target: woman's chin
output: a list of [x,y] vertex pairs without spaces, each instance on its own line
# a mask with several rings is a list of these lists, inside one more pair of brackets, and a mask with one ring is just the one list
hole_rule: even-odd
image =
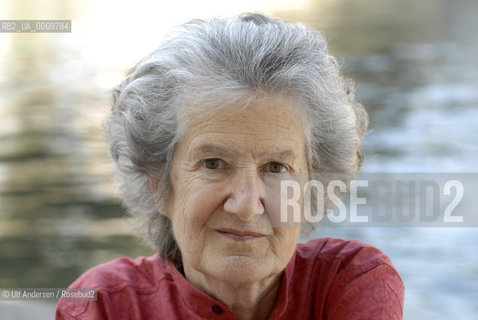
[[271,263],[269,262],[267,258],[262,258],[239,255],[232,255],[230,256],[226,256],[216,260],[216,262],[209,261],[204,267],[203,272],[211,276],[226,282],[241,284],[239,283],[248,283],[260,281],[270,276],[273,270]]

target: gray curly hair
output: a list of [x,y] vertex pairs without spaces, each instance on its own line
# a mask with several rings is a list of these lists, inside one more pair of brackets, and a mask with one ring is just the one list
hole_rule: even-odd
[[[310,172],[338,172],[344,180],[349,180],[356,176],[363,162],[361,139],[366,132],[368,117],[362,106],[355,100],[352,82],[343,78],[338,63],[329,53],[322,33],[299,24],[290,24],[278,19],[259,14],[246,14],[226,19],[193,20],[176,28],[156,50],[142,60],[129,72],[127,77],[113,92],[112,111],[106,120],[104,126],[112,157],[115,163],[117,184],[121,191],[124,204],[132,215],[136,231],[153,246],[158,248],[163,259],[169,259],[180,266],[181,255],[174,237],[170,220],[157,211],[164,204],[171,190],[170,171],[174,152],[185,130],[183,123],[185,106],[218,107],[243,101],[243,105],[260,95],[288,94],[298,101],[307,119],[305,127],[305,142]],[[151,189],[149,177],[155,177],[156,187]]]

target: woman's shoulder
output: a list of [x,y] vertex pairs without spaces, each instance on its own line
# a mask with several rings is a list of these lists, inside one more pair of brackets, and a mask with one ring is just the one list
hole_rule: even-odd
[[[95,301],[81,300],[72,301],[66,300],[60,300],[57,305],[56,319],[103,319],[105,314],[113,314],[119,319],[123,311],[123,306],[127,307],[127,315],[131,312],[132,307],[127,301],[142,299],[141,297],[147,297],[152,296],[159,291],[163,279],[169,280],[170,276],[167,270],[166,264],[164,264],[158,254],[148,257],[140,257],[133,259],[126,257],[118,258],[106,263],[98,265],[86,271],[68,287],[70,288],[95,289],[97,294]],[[115,309],[110,307],[115,305]]]
[[326,237],[312,240],[298,244],[296,252],[295,264],[294,269],[304,274],[308,274],[312,278],[317,278],[318,281],[328,281],[327,279],[334,279],[334,284],[345,284],[360,277],[373,275],[374,280],[378,281],[385,278],[392,279],[398,291],[403,291],[403,286],[402,281],[400,276],[389,257],[379,249],[369,244],[356,240],[348,240]]
[[71,284],[70,288],[96,288],[112,292],[119,290],[127,286],[141,291],[150,289],[158,283],[161,277],[168,277],[165,271],[165,267],[158,254],[148,257],[139,257],[134,259],[127,257],[120,257],[106,263],[101,264],[91,268],[85,272],[75,281]]
[[[363,319],[401,319],[403,307],[404,287],[400,276],[388,256],[376,247],[357,240],[347,240],[332,238],[321,238],[298,244],[296,251],[294,269],[292,275],[293,283],[305,290],[303,296],[312,296],[316,298],[311,301],[322,318],[326,313],[330,319],[346,319],[352,314],[363,315]],[[304,282],[309,285],[303,286]]]
[[354,267],[360,269],[369,269],[383,264],[393,266],[389,257],[379,249],[369,244],[356,240],[346,240],[337,238],[325,237],[310,240],[306,242],[299,243],[297,247],[297,255],[298,259],[315,263],[319,260],[322,263],[330,265],[336,264],[340,264],[342,268],[347,267]]

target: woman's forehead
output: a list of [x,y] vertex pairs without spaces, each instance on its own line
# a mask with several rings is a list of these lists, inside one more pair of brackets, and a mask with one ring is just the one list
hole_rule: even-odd
[[208,135],[212,136],[221,135],[230,135],[243,136],[253,138],[268,138],[276,136],[291,136],[289,135],[303,136],[303,122],[297,110],[291,105],[276,99],[269,99],[265,100],[257,100],[244,107],[239,109],[234,106],[227,106],[209,110],[202,113],[195,112],[187,117],[187,121],[184,130],[185,135]]
[[275,93],[270,93],[260,92],[256,93],[252,92],[246,92],[242,94],[236,94],[235,92],[231,92],[230,98],[216,97],[213,92],[209,98],[196,99],[194,94],[188,97],[182,101],[182,109],[183,117],[194,117],[206,114],[211,114],[221,112],[224,108],[230,113],[239,113],[244,110],[248,110],[252,106],[256,107],[255,110],[259,110],[261,106],[265,111],[271,111],[281,109],[285,109],[296,110],[296,112],[300,112],[303,110],[301,102],[291,94],[279,91]]
[[241,104],[239,103],[215,105],[211,104],[185,106],[183,116],[185,129],[190,129],[194,127],[217,126],[229,126],[236,123],[246,128],[260,126],[281,126],[287,123],[287,126],[294,124],[302,128],[304,124],[303,110],[295,100],[290,97],[281,95],[270,97],[261,97]]

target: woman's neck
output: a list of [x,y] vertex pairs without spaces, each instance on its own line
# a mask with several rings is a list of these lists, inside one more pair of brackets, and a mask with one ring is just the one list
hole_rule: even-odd
[[279,290],[281,279],[281,273],[262,280],[249,283],[236,283],[226,282],[212,277],[208,277],[195,270],[185,270],[186,277],[195,287],[221,302],[229,308],[239,320],[256,320],[267,319],[273,309]]

